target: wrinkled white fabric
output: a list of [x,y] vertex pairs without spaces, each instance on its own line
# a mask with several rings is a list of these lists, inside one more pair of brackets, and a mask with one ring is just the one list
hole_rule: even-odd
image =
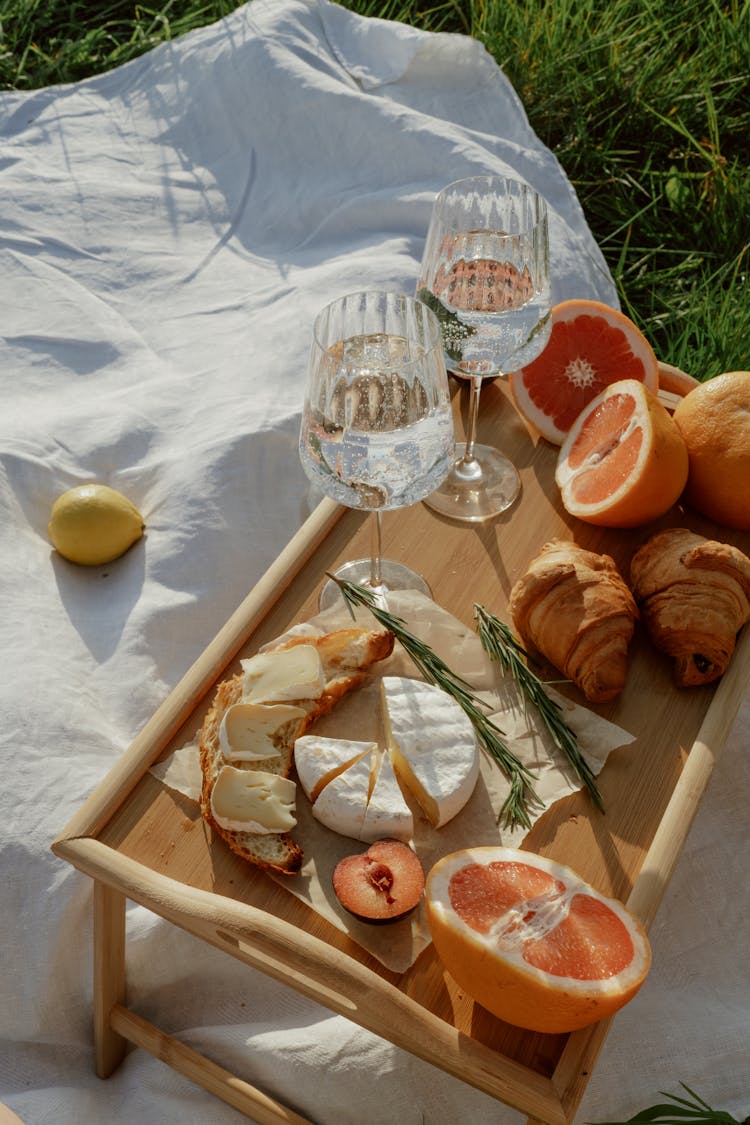
[[[413,290],[433,196],[448,181],[478,172],[514,172],[542,191],[550,203],[554,297],[589,296],[616,304],[614,287],[563,170],[531,130],[514,91],[483,47],[466,37],[425,34],[395,23],[362,19],[324,0],[255,0],[224,20],[161,47],[109,74],[73,85],[0,95],[0,600],[2,615],[0,842],[1,846],[0,1098],[28,1124],[238,1122],[244,1118],[142,1051],[134,1051],[106,1083],[94,1077],[91,1048],[91,888],[89,880],[50,854],[51,842],[297,529],[311,505],[296,445],[310,329],[316,310],[338,294],[364,286]],[[519,1121],[518,1114],[132,906],[128,913],[130,1000],[139,1011],[323,1125]],[[647,986],[616,1022],[583,1104],[580,1120],[623,1117],[684,1081],[738,1116],[748,1111],[747,855],[748,707],[737,724],[654,930],[655,965]],[[52,552],[45,532],[51,503],[67,487],[94,478],[126,492],[146,517],[145,539],[111,567],[77,569]]]

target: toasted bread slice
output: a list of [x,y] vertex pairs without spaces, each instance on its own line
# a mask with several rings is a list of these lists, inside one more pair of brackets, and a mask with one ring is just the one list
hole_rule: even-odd
[[[233,762],[233,766],[289,776],[293,762],[294,743],[317,719],[331,710],[342,696],[363,682],[371,665],[390,656],[395,640],[389,631],[371,631],[354,627],[339,630],[317,637],[299,636],[279,645],[275,651],[301,644],[315,644],[320,656],[325,680],[324,690],[318,698],[288,701],[305,712],[304,718],[291,720],[277,732],[274,742],[281,756],[250,763]],[[227,709],[242,698],[244,672],[219,683],[212,705],[206,715],[200,734],[200,761],[203,781],[200,803],[203,817],[236,854],[257,866],[285,874],[294,874],[300,869],[303,857],[302,849],[289,833],[252,833],[226,829],[217,823],[212,814],[211,792],[225,761],[220,745],[219,734],[222,719]]]

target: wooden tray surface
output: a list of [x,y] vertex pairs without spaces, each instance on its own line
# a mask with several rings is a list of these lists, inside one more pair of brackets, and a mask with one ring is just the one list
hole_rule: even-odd
[[[58,855],[236,955],[529,1114],[550,1121],[570,1120],[607,1031],[606,1024],[567,1036],[545,1036],[509,1027],[461,995],[428,947],[409,971],[396,975],[269,878],[236,858],[204,825],[196,803],[167,788],[146,771],[154,761],[193,739],[218,681],[238,669],[238,661],[295,623],[315,615],[322,576],[342,561],[369,553],[368,516],[339,509],[325,500],[201,657],[54,845]],[[600,815],[582,792],[558,802],[543,815],[526,838],[525,847],[567,863],[602,891],[622,899],[650,925],[750,676],[750,645],[744,635],[721,685],[687,690],[673,687],[668,659],[653,650],[639,626],[631,646],[627,687],[618,700],[593,709],[637,735],[637,741],[611,754],[599,778],[606,812]],[[476,601],[508,620],[507,603],[511,586],[543,544],[556,535],[612,555],[626,577],[632,552],[649,535],[663,526],[686,526],[750,552],[750,535],[718,527],[688,511],[676,509],[656,524],[630,531],[599,530],[566,516],[553,481],[556,449],[527,433],[500,381],[483,387],[478,439],[499,445],[510,455],[522,474],[523,496],[511,511],[483,524],[461,524],[439,517],[423,505],[383,515],[383,554],[411,564],[428,579],[437,601],[470,626]],[[289,924],[268,940],[241,921],[243,906],[259,909],[265,919]],[[372,1004],[336,993],[336,980],[372,991]],[[454,398],[459,433],[465,397],[458,386]],[[227,925],[205,926],[214,904]],[[315,970],[313,950],[326,954],[327,965]],[[399,1012],[399,997],[409,998],[405,1012]]]

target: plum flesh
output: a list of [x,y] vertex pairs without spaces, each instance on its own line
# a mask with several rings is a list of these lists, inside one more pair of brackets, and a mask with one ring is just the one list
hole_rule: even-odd
[[393,922],[405,917],[416,907],[424,892],[425,876],[420,860],[408,845],[398,840],[385,839],[373,843],[366,852],[345,857],[337,865],[333,874],[334,890],[343,907],[360,920],[373,923]]

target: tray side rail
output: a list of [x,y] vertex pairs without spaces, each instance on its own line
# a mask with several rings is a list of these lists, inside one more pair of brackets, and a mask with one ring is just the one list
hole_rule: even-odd
[[359,962],[283,920],[251,906],[177,882],[131,860],[92,837],[55,842],[54,853],[94,879],[110,887],[162,917],[365,1028],[524,1113],[550,1125],[569,1125],[551,1080],[470,1038],[426,1009]]
[[[750,682],[750,632],[744,630],[733,656],[732,675],[722,678],[688,754],[663,816],[644,858],[626,905],[648,930],[653,922],[671,879],[712,774],[714,766],[724,747]],[[552,1082],[568,1120],[573,1118],[614,1017],[610,1018],[570,1035],[552,1077]]]

